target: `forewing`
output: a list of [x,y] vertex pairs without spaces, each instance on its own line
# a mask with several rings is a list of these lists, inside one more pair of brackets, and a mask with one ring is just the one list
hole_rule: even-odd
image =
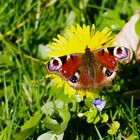
[[68,81],[78,70],[82,62],[82,56],[83,55],[79,54],[74,55],[76,54],[72,55],[69,55],[55,58],[50,61],[46,66],[50,73],[54,73],[58,75],[65,80],[67,80]]
[[94,53],[93,51],[94,58],[95,56],[94,67],[95,76],[94,79],[95,79],[94,82],[94,87],[96,88],[105,86],[110,84],[115,77],[117,69],[118,69],[118,62],[124,63],[130,60],[131,59],[130,56],[131,58],[130,50],[124,47],[110,47],[112,48],[107,48],[95,51]]

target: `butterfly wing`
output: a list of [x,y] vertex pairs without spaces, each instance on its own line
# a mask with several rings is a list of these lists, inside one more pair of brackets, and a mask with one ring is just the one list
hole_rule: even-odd
[[53,59],[48,63],[47,64],[46,66],[50,73],[54,73],[61,77],[62,79],[67,80],[67,81],[71,79],[71,78],[78,70],[82,62],[82,54],[74,54],[72,55],[68,55],[60,57],[57,57]]
[[[46,66],[50,73],[54,73],[59,76],[63,79],[67,81],[68,81],[69,85],[77,89],[88,89],[92,87],[93,87],[93,77],[95,76],[91,75],[94,74],[94,72],[91,73],[90,71],[92,71],[91,69],[93,69],[92,63],[91,63],[85,61],[90,57],[87,57],[83,54],[71,54],[73,55],[69,55],[56,58],[52,59]],[[93,54],[90,51],[91,55]],[[87,60],[89,61],[91,59]]]
[[86,48],[84,54],[75,54],[64,56],[57,58],[55,58],[48,63],[47,66],[48,70],[52,73],[54,73],[58,75],[63,79],[67,81],[70,85],[71,86],[77,89],[89,89],[96,88],[108,85],[114,78],[115,77],[118,64],[118,62],[123,62],[129,59],[127,58],[130,57],[129,52],[129,50],[123,47],[113,48],[114,47],[111,48],[103,49],[92,52],[91,52],[89,48]]
[[99,50],[98,49],[95,53],[94,51],[93,54],[95,58],[96,61],[94,62],[95,74],[94,87],[102,87],[110,84],[113,79],[115,78],[117,69],[118,69],[118,62],[123,63],[129,62],[130,61],[132,56],[131,57],[131,53],[129,49],[124,47],[109,47],[111,48],[107,48]]

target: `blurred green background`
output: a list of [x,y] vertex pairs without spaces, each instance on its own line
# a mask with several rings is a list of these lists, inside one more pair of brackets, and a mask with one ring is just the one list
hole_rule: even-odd
[[[139,63],[133,64],[131,63],[125,66],[125,67],[119,74],[111,87],[102,89],[99,93],[106,96],[106,100],[108,100],[106,111],[109,116],[109,123],[115,120],[119,121],[120,125],[118,132],[113,135],[107,134],[108,124],[97,124],[98,132],[92,124],[88,124],[85,118],[79,118],[77,114],[88,109],[89,100],[79,102],[77,98],[70,98],[65,95],[64,94],[63,88],[52,87],[52,80],[45,80],[45,76],[47,73],[43,62],[47,60],[45,54],[47,51],[47,46],[58,33],[63,34],[64,30],[72,25],[79,24],[96,24],[96,29],[100,30],[107,26],[112,30],[114,34],[119,32],[125,24],[136,11],[140,10],[140,1],[138,0],[88,0],[29,0],[0,0],[0,113],[0,139],[3,140],[13,140],[11,139],[22,140],[48,139],[85,140],[87,139],[92,140],[96,140],[100,138],[110,140],[117,139],[125,139],[130,138],[128,140],[139,139],[140,127],[140,117],[139,113],[140,109],[138,99],[133,98],[133,94],[140,95],[140,89],[139,85],[140,75],[140,67]],[[58,124],[53,124],[52,120],[48,120],[50,116],[57,120]],[[130,98],[121,95],[124,93],[130,93]],[[43,111],[41,111],[45,104],[48,108]],[[53,110],[55,114],[49,114]],[[53,107],[57,105],[60,107]]]

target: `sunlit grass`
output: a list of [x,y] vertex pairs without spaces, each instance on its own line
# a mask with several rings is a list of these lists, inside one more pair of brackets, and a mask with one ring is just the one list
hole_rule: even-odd
[[[139,138],[140,129],[139,100],[140,90],[139,86],[140,76],[140,66],[139,62],[134,64],[132,63],[122,67],[122,70],[118,73],[117,77],[110,87],[99,90],[100,94],[104,96],[107,103],[104,111],[109,115],[109,124],[103,123],[99,123],[95,125],[87,123],[86,118],[81,118],[76,114],[87,111],[90,107],[90,99],[81,100],[77,95],[70,98],[64,94],[63,86],[58,88],[53,86],[53,79],[44,79],[47,72],[43,62],[49,58],[43,56],[43,52],[48,50],[47,49],[42,51],[43,46],[51,42],[53,38],[57,36],[58,32],[60,35],[64,30],[72,25],[79,23],[80,25],[85,24],[91,25],[94,23],[99,30],[107,26],[115,33],[119,31],[128,19],[128,18],[132,16],[134,10],[138,9],[140,7],[140,3],[136,0],[129,2],[128,0],[124,1],[118,0],[116,2],[108,0],[102,1],[90,1],[82,0],[84,1],[65,0],[57,1],[51,5],[48,6],[48,1],[37,0],[33,1],[28,0],[24,1],[1,0],[0,3],[0,103],[1,101],[0,110],[0,139],[4,140],[21,139],[36,139],[44,133],[47,133],[45,137],[49,139],[53,135],[62,139],[62,135],[58,135],[64,131],[63,139],[78,139],[82,140],[87,139],[99,139],[99,135],[103,139],[112,139],[132,137],[134,140],[138,136]],[[109,126],[113,121],[117,121],[120,123],[120,127],[118,131],[115,135],[109,135],[107,132]],[[53,123],[49,120],[48,113],[50,113],[60,124],[54,124],[52,128],[49,124]],[[52,110],[56,113],[55,114],[51,114]],[[47,108],[43,109],[46,104]],[[50,127],[53,132],[50,132]]]

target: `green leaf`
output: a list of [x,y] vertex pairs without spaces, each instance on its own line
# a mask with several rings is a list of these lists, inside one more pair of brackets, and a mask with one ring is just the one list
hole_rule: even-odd
[[140,11],[140,4],[139,0],[132,0],[130,4],[130,5],[134,11],[135,8],[135,11]]
[[108,134],[113,135],[115,135],[117,132],[120,126],[120,123],[117,121],[112,121],[114,122],[110,125],[110,129],[108,130]]
[[[93,123],[96,124],[94,123],[98,120],[99,119],[95,117],[97,117],[97,113],[98,111],[96,109],[92,108],[90,108],[90,110],[84,113],[87,118],[87,122],[89,123]],[[97,119],[97,120],[96,121],[96,119]],[[95,121],[95,122],[94,122],[94,121]]]
[[93,123],[93,124],[97,124],[100,120],[100,116],[98,115],[97,115],[94,120]]
[[102,116],[102,119],[101,123],[103,123],[107,122],[109,118],[107,114],[105,112]]
[[135,24],[135,31],[140,38],[140,20],[139,18]]
[[4,64],[9,66],[13,65],[13,60],[11,56],[12,55],[6,54],[2,54],[4,55],[0,55],[0,64]]
[[35,127],[37,125],[38,125],[39,122],[42,115],[41,113],[36,113],[33,117],[29,118],[31,119],[29,120],[21,127],[21,131],[23,131],[30,128]]
[[88,106],[86,107],[90,108],[94,105],[92,105],[92,100],[94,99],[86,98],[84,101],[85,106]]
[[130,136],[125,139],[129,140],[138,140],[139,136],[135,134],[131,134]]
[[10,127],[6,126],[8,127],[5,127],[5,129],[1,131],[0,140],[8,140],[8,136],[9,130]]
[[40,113],[36,113],[33,117],[29,118],[31,119],[29,120],[25,123],[23,124],[25,125],[21,126],[21,131],[19,133],[15,134],[14,139],[16,140],[20,140],[20,139],[24,140],[30,136],[32,133],[33,135],[34,130],[35,131],[38,124],[41,118],[42,114]]
[[[97,18],[96,23],[96,24],[100,26],[100,28],[103,28],[107,26],[113,30],[116,31],[122,30],[121,29],[125,23],[125,21],[120,18],[119,11],[115,10],[107,10],[106,12],[101,15],[101,16]],[[100,24],[101,23],[103,24]]]
[[33,133],[36,129],[36,127],[32,127],[30,128],[29,128],[25,130],[18,132],[20,133],[15,134],[14,139],[15,140],[25,140],[27,138],[32,134],[33,134]]
[[45,127],[53,131],[54,131],[55,134],[59,134],[63,133],[66,129],[69,121],[70,119],[70,114],[67,107],[64,103],[65,102],[59,101],[61,100],[57,100],[54,102],[50,102],[46,103],[44,107],[43,106],[42,110],[46,115],[43,121],[44,121],[45,125]]

